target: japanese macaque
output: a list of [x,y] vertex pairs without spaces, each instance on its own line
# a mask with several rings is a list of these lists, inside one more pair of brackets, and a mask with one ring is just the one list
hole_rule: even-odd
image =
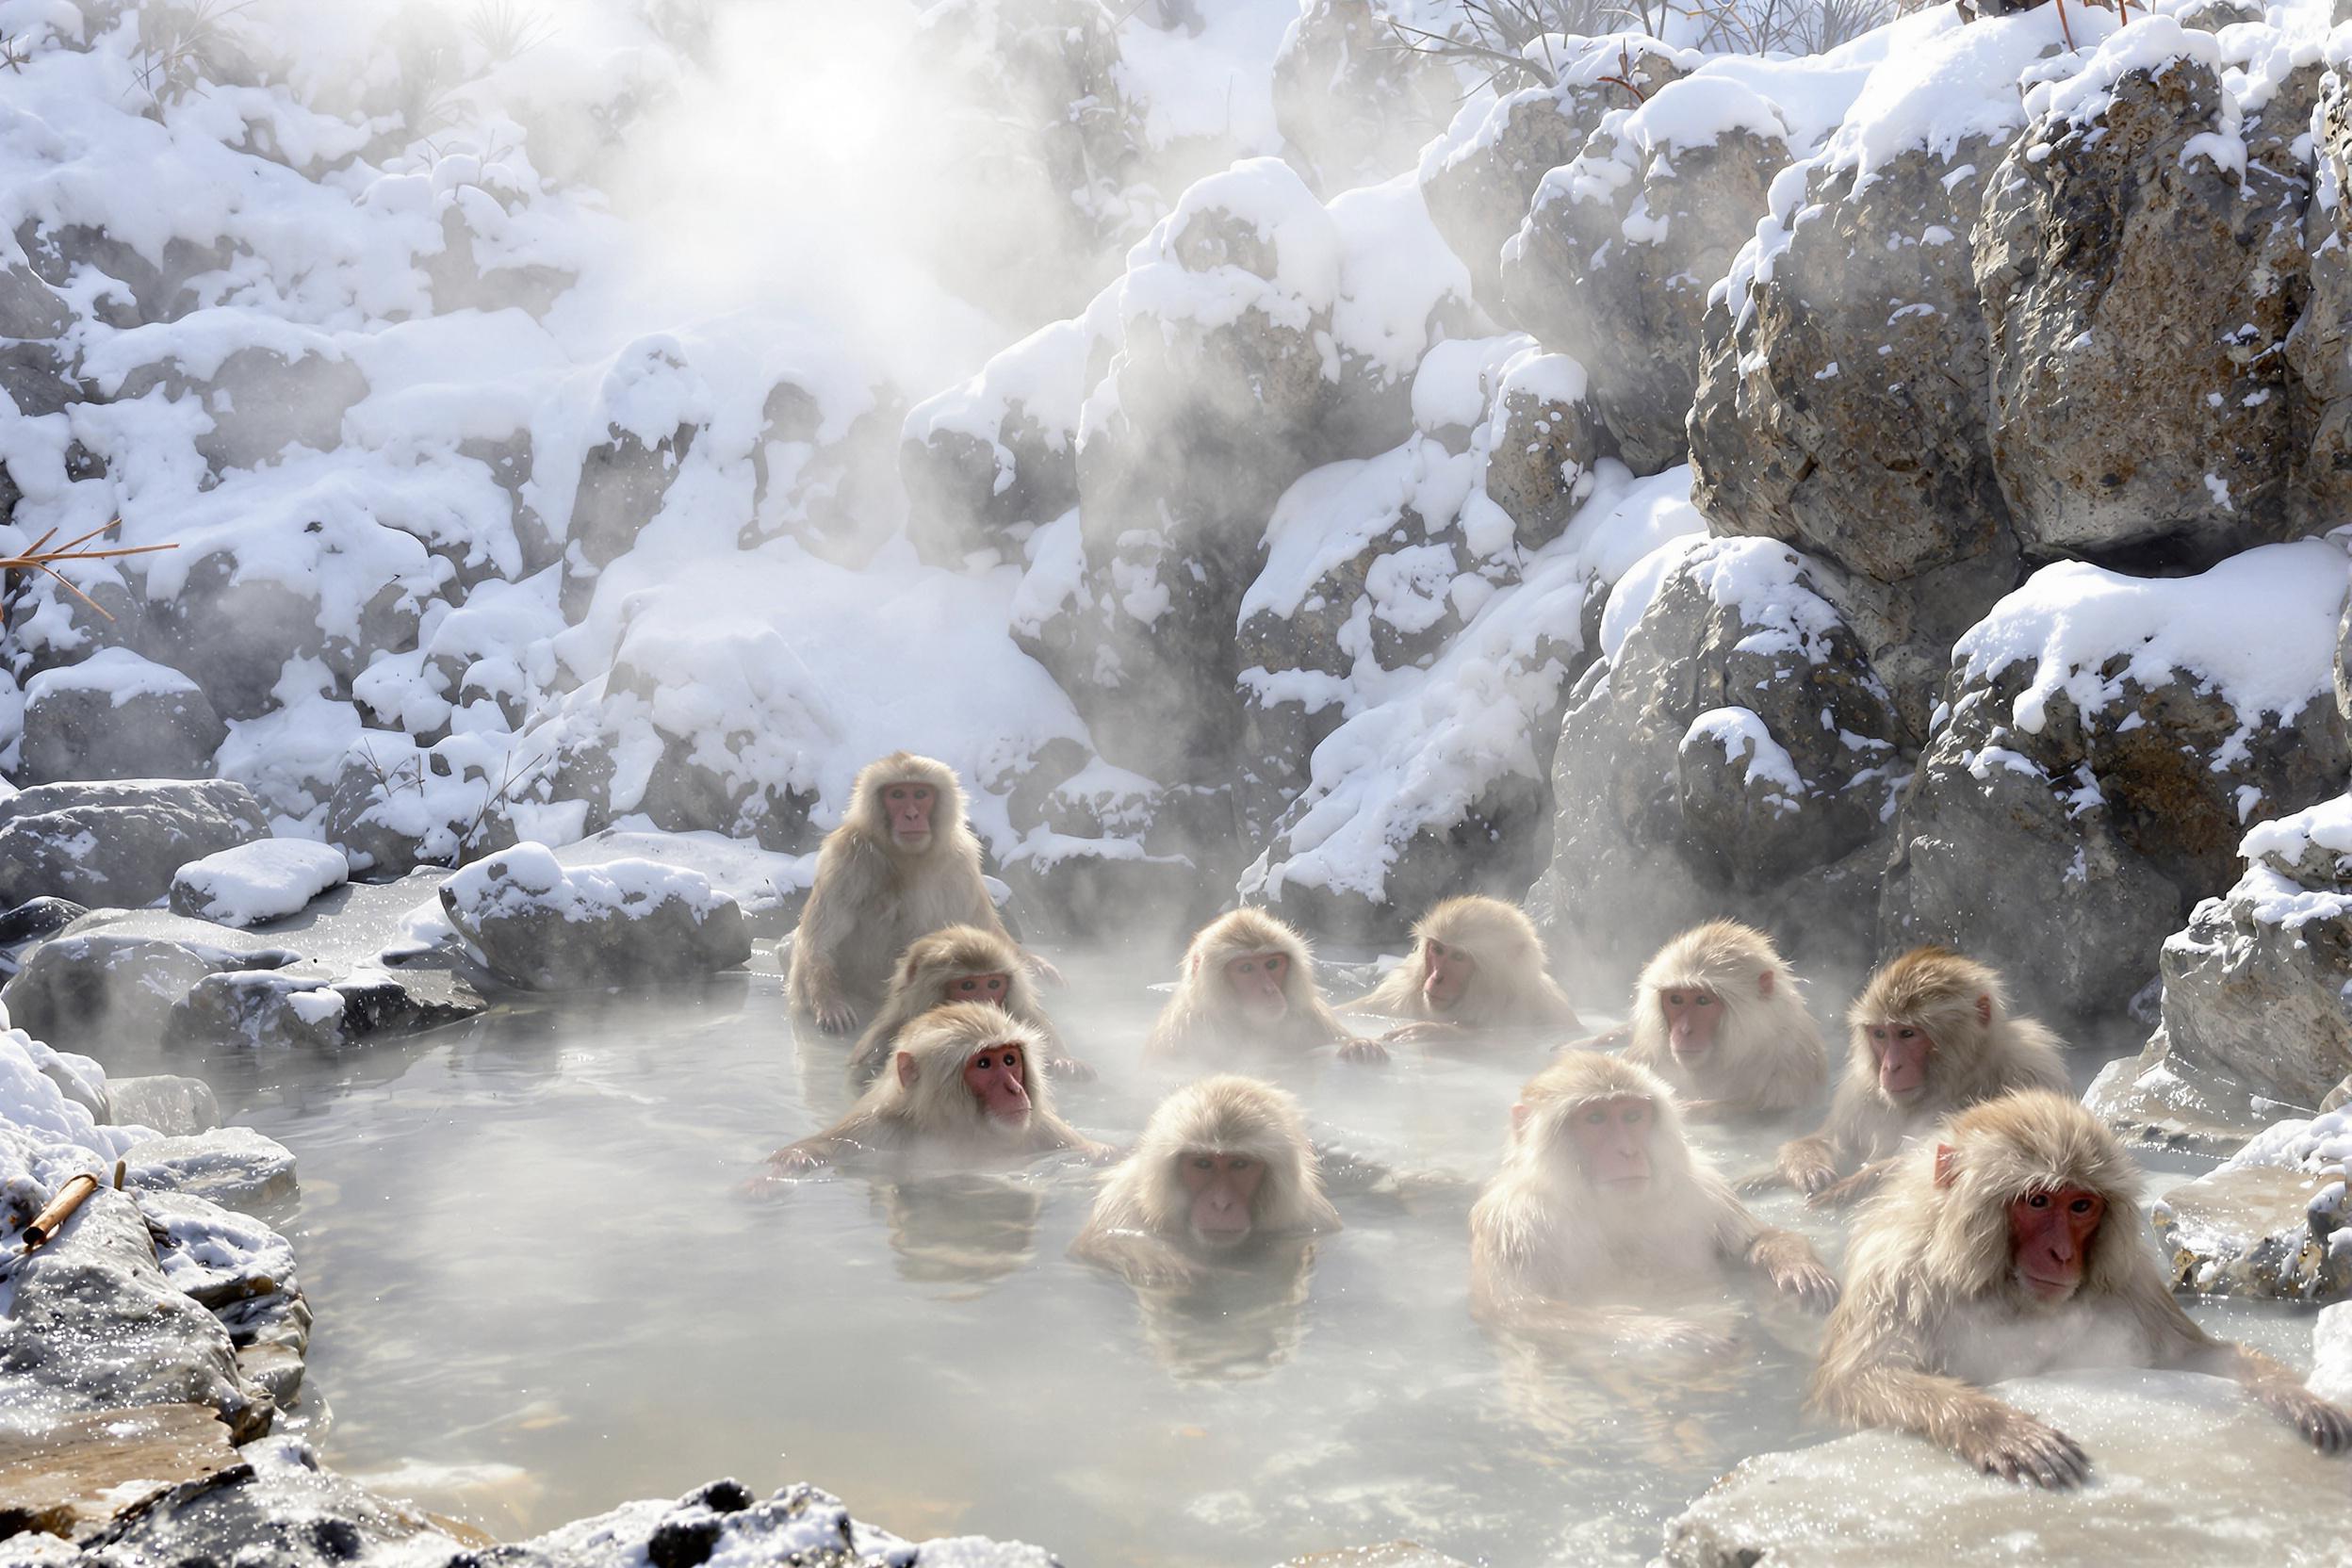
[[2334,1453],[2352,1444],[2352,1416],[2306,1391],[2290,1371],[2264,1356],[2206,1334],[2175,1301],[2146,1234],[2135,1168],[2099,1119],[2065,1094],[2029,1088],[1983,1102],[1953,1119],[1937,1146],[1910,1151],[1862,1219],[1847,1257],[1848,1290],[1829,1322],[1809,1397],[1819,1410],[1856,1427],[1894,1427],[1932,1439],[1993,1475],[2055,1488],[2084,1480],[2090,1458],[2064,1433],[1992,1396],[1981,1384],[2055,1369],[2138,1364],[2230,1376],[2320,1450]]
[[857,776],[848,810],[820,846],[815,880],[792,940],[787,981],[789,1004],[826,1033],[848,1034],[881,1006],[898,958],[915,939],[958,923],[1005,936],[981,875],[979,843],[966,823],[963,792],[953,770],[934,760],[900,751],[868,765]]
[[1308,944],[1292,927],[1261,910],[1244,907],[1222,915],[1197,934],[1186,950],[1178,987],[1156,1021],[1144,1051],[1147,1058],[1174,1059],[1244,1055],[1251,1046],[1298,1054],[1336,1043],[1341,1059],[1378,1062],[1388,1058],[1381,1044],[1354,1037],[1320,994]]
[[1803,1003],[1797,980],[1764,933],[1739,923],[1717,920],[1688,930],[1669,941],[1645,966],[1636,983],[1626,1056],[1656,1072],[1675,1090],[1687,1119],[1714,1119],[1741,1114],[1772,1115],[1803,1105],[1820,1092],[1827,1074],[1826,1052],[1818,1026]]
[[1546,972],[1541,941],[1529,919],[1517,907],[1492,897],[1471,895],[1445,900],[1414,924],[1412,953],[1371,992],[1342,1009],[1412,1021],[1382,1037],[1389,1041],[1442,1038],[1472,1030],[1551,1029],[1570,1037],[1583,1029],[1569,1000]]
[[1314,1152],[1295,1100],[1274,1086],[1245,1077],[1226,1073],[1199,1080],[1173,1093],[1153,1112],[1135,1148],[1115,1171],[1070,1251],[1073,1257],[1113,1268],[1135,1285],[1188,1285],[1209,1266],[1244,1257],[1256,1240],[1337,1231],[1341,1220],[1322,1190]]
[[1847,1065],[1823,1126],[1816,1134],[1783,1144],[1777,1154],[1777,1177],[1805,1193],[1815,1207],[1846,1204],[1874,1189],[1903,1139],[1971,1104],[2016,1088],[2066,1089],[2069,1082],[2057,1037],[2034,1019],[2011,1017],[2001,977],[1990,967],[1936,946],[1922,946],[1883,965],[1849,1009],[1850,1046]]
[[1045,1075],[1031,1066],[1044,1054],[1044,1039],[1035,1028],[993,1004],[959,1002],[926,1012],[903,1030],[887,1070],[832,1128],[771,1154],[769,1164],[779,1174],[798,1174],[859,1154],[925,1152],[961,1162],[1071,1150],[1099,1160],[1114,1152],[1075,1132],[1054,1113]]
[[1652,1314],[1719,1282],[1726,1265],[1750,1269],[1804,1308],[1824,1312],[1837,1298],[1837,1282],[1804,1237],[1758,1224],[1715,1170],[1693,1156],[1685,1140],[1671,1089],[1657,1074],[1621,1056],[1576,1051],[1561,1056],[1527,1084],[1511,1112],[1512,1133],[1505,1162],[1472,1209],[1472,1311],[1488,1325],[1570,1343],[1593,1337],[1706,1348],[1721,1348],[1684,1320]]
[[852,1054],[850,1071],[853,1084],[862,1088],[889,1066],[899,1037],[909,1022],[936,1007],[960,1001],[995,1004],[1037,1030],[1045,1047],[1040,1066],[1053,1076],[1087,1080],[1095,1075],[1090,1068],[1070,1056],[1039,1003],[1019,949],[1003,933],[958,923],[921,937],[907,947],[894,970],[884,1001]]

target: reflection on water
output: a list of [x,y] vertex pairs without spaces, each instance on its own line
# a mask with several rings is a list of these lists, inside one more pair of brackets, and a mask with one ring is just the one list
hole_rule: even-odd
[[[515,1005],[425,1039],[328,1056],[241,1053],[109,1062],[110,1070],[202,1072],[228,1109],[298,1152],[305,1189],[289,1229],[318,1317],[311,1377],[335,1409],[327,1457],[349,1471],[455,1478],[424,1496],[509,1536],[731,1474],[761,1489],[802,1478],[835,1491],[874,1522],[912,1536],[970,1531],[1038,1541],[1071,1560],[1233,1566],[1408,1535],[1462,1560],[1518,1564],[1642,1560],[1657,1549],[1661,1524],[1742,1456],[1824,1437],[1797,1417],[1812,1324],[1748,1302],[1725,1307],[1739,1352],[1704,1366],[1627,1353],[1567,1359],[1484,1336],[1468,1317],[1466,1209],[1496,1158],[1513,1089],[1542,1060],[1535,1045],[1500,1047],[1497,1059],[1403,1050],[1387,1070],[1324,1065],[1287,1073],[1318,1135],[1348,1153],[1331,1186],[1348,1228],[1192,1293],[1145,1292],[1065,1258],[1102,1174],[1073,1161],[972,1178],[843,1172],[750,1198],[744,1184],[768,1151],[830,1122],[847,1103],[844,1042],[793,1042],[772,973],[663,993]],[[1081,968],[1050,1004],[1100,1082],[1056,1086],[1060,1107],[1083,1131],[1128,1141],[1168,1086],[1134,1060],[1158,998],[1130,977]],[[1777,1132],[1704,1128],[1692,1137],[1733,1175],[1763,1166]],[[2305,1323],[2244,1310],[2210,1322],[2308,1363]],[[1843,1238],[1784,1193],[1757,1204],[1766,1220],[1803,1229],[1835,1266]]]

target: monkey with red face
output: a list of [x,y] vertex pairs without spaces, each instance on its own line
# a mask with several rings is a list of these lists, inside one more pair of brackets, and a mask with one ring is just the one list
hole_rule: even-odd
[[1582,1030],[1572,1004],[1546,972],[1540,939],[1525,913],[1495,898],[1468,894],[1435,905],[1414,926],[1412,953],[1371,991],[1342,1010],[1411,1021],[1382,1037],[1389,1041],[1435,1041],[1497,1030],[1539,1031],[1569,1038]]
[[980,846],[966,821],[963,792],[954,771],[937,760],[900,751],[868,765],[857,777],[846,812],[820,847],[814,883],[793,938],[786,982],[792,1007],[825,1033],[845,1034],[874,1014],[884,1000],[898,957],[918,939],[949,925],[967,924],[1010,940],[988,895],[981,872]]
[[983,1002],[999,1005],[1037,1031],[1044,1043],[1043,1069],[1057,1078],[1092,1079],[1093,1070],[1068,1054],[1041,1004],[1018,948],[1002,934],[972,925],[953,925],[921,938],[908,946],[892,973],[890,988],[875,1016],[852,1054],[850,1071],[853,1084],[862,1088],[890,1065],[900,1035],[909,1022],[934,1008],[954,1002]]
[[1904,954],[1881,968],[1849,1009],[1850,1045],[1847,1066],[1821,1131],[1783,1145],[1777,1155],[1777,1177],[1805,1193],[1816,1207],[1847,1203],[1873,1190],[1903,1137],[1926,1131],[1946,1115],[2015,1088],[2066,1089],[2070,1084],[2056,1037],[2037,1021],[2011,1015],[2002,978],[1991,967],[1930,945]]
[[1234,1264],[1250,1255],[1252,1242],[1337,1231],[1340,1218],[1324,1194],[1304,1125],[1292,1097],[1262,1082],[1231,1074],[1203,1078],[1173,1093],[1154,1111],[1135,1149],[1114,1172],[1070,1251],[1071,1256],[1113,1269],[1136,1285],[1190,1285],[1211,1266]]
[[2060,1489],[2088,1477],[2090,1457],[2067,1435],[1995,1397],[1983,1384],[2067,1367],[2123,1364],[2206,1371],[2234,1379],[2322,1452],[2352,1447],[2352,1415],[2309,1393],[2287,1368],[2256,1352],[2210,1336],[2183,1313],[2164,1281],[2136,1199],[2140,1176],[2115,1138],[2090,1112],[2063,1093],[2023,1089],[1981,1102],[1950,1120],[1937,1145],[1907,1152],[1863,1217],[1847,1257],[1848,1291],[1829,1322],[1809,1398],[1815,1407],[1854,1427],[1890,1427],[1922,1435],[1993,1475]]
[[1820,1030],[1803,1002],[1796,977],[1764,933],[1739,923],[1716,920],[1684,932],[1666,944],[1646,965],[1636,983],[1626,1056],[1658,1073],[1674,1088],[1686,1118],[1696,1120],[1780,1114],[1805,1104],[1819,1092],[1827,1075],[1827,1059]]
[[1095,1160],[1108,1157],[1114,1151],[1076,1133],[1054,1111],[1045,1074],[1031,1070],[1045,1051],[1041,1035],[992,1004],[957,1003],[932,1009],[902,1030],[890,1070],[882,1075],[834,1127],[776,1152],[768,1163],[779,1174],[799,1174],[855,1156],[894,1153],[925,1153],[956,1165],[1070,1149]]
[[1356,1038],[1337,1018],[1320,992],[1307,943],[1294,929],[1262,910],[1243,907],[1220,917],[1199,933],[1187,948],[1178,987],[1158,1018],[1145,1048],[1146,1059],[1198,1059],[1246,1055],[1254,1051],[1297,1055],[1335,1044],[1341,1060],[1385,1061],[1388,1054],[1378,1042]]

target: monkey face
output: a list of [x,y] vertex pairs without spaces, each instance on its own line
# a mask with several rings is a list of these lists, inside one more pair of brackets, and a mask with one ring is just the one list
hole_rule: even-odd
[[1265,1164],[1251,1155],[1190,1150],[1178,1157],[1177,1172],[1186,1191],[1192,1195],[1188,1224],[1192,1238],[1205,1249],[1221,1250],[1240,1245],[1251,1234],[1253,1200],[1265,1175]]
[[1666,1022],[1670,1048],[1676,1062],[1688,1066],[1702,1060],[1712,1051],[1723,1008],[1714,992],[1695,987],[1662,989],[1658,996]]
[[1900,1103],[1914,1098],[1925,1087],[1930,1059],[1936,1047],[1928,1034],[1912,1024],[1897,1021],[1873,1023],[1867,1032],[1877,1062],[1879,1089],[1889,1101]]
[[1009,992],[1011,975],[1004,973],[983,973],[958,976],[946,981],[942,987],[941,999],[945,1003],[978,1002],[1004,1004]]
[[1432,939],[1425,939],[1423,945],[1423,972],[1422,992],[1425,1003],[1435,1012],[1450,1012],[1459,1006],[1475,978],[1478,962],[1471,955],[1457,947],[1450,948]]
[[1588,1184],[1598,1192],[1633,1195],[1646,1188],[1651,1175],[1650,1148],[1656,1111],[1649,1099],[1636,1096],[1620,1096],[1586,1102],[1576,1109],[1567,1126],[1577,1167]]
[[920,849],[927,847],[932,838],[931,819],[936,797],[930,785],[913,782],[902,782],[883,786],[882,794],[893,841],[902,848]]
[[2057,1305],[2070,1298],[2082,1282],[2087,1252],[2103,1218],[2107,1200],[2098,1192],[2078,1186],[2033,1191],[2008,1204],[2014,1275],[2029,1293],[2047,1304]]
[[1280,1023],[1290,1011],[1286,987],[1291,962],[1286,953],[1270,952],[1242,956],[1226,961],[1222,970],[1224,982],[1234,1005],[1244,1019],[1262,1027]]
[[1032,1104],[1025,1086],[1025,1064],[1021,1045],[1008,1042],[981,1048],[967,1059],[962,1074],[964,1085],[973,1099],[978,1114],[987,1121],[1008,1131],[1017,1131],[1026,1125]]

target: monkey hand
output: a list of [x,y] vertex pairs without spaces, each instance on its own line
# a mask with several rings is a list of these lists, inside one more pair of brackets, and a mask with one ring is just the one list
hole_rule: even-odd
[[1964,1437],[1958,1446],[1961,1455],[1985,1472],[2007,1480],[2031,1483],[2051,1490],[2064,1490],[2080,1484],[2087,1478],[2091,1465],[2087,1454],[2065,1433],[2025,1413],[2003,1407],[1985,1429]]
[[1390,1054],[1380,1041],[1369,1039],[1354,1039],[1341,1043],[1337,1052],[1337,1060],[1371,1065],[1384,1064],[1390,1060]]
[[1059,988],[1067,988],[1068,982],[1061,971],[1049,960],[1035,952],[1026,952],[1023,956],[1024,964],[1034,977],[1040,982]]
[[1727,1359],[1739,1352],[1738,1337],[1687,1319],[1669,1317],[1648,1318],[1631,1338],[1656,1352],[1711,1360]]
[[1394,1044],[1450,1038],[1465,1033],[1460,1025],[1445,1021],[1424,1021],[1400,1025],[1386,1032],[1379,1037],[1382,1042]]
[[1715,1122],[1730,1119],[1735,1113],[1735,1108],[1730,1102],[1702,1099],[1686,1102],[1678,1107],[1685,1122]]
[[1840,1289],[1838,1280],[1818,1259],[1809,1257],[1781,1263],[1771,1271],[1772,1283],[1803,1309],[1817,1315],[1825,1315],[1836,1305]]
[[1171,1249],[1160,1247],[1134,1251],[1121,1260],[1119,1271],[1133,1287],[1147,1289],[1187,1289],[1198,1283],[1199,1272],[1195,1266]]
[[1083,1140],[1076,1147],[1076,1151],[1088,1164],[1100,1166],[1116,1163],[1121,1156],[1119,1149],[1116,1146],[1106,1143]]
[[2352,1446],[2352,1416],[2337,1406],[2289,1381],[2262,1390],[2262,1401],[2315,1448],[2325,1453],[2338,1453]]
[[1065,1055],[1050,1059],[1044,1066],[1049,1077],[1074,1082],[1090,1082],[1096,1079],[1098,1073],[1089,1065],[1076,1058]]
[[857,1009],[844,1000],[829,999],[812,1004],[810,1013],[820,1032],[836,1035],[846,1035],[857,1031],[860,1021]]
[[811,1151],[797,1145],[777,1151],[769,1156],[766,1162],[768,1175],[788,1177],[807,1175],[822,1169],[825,1162]]

